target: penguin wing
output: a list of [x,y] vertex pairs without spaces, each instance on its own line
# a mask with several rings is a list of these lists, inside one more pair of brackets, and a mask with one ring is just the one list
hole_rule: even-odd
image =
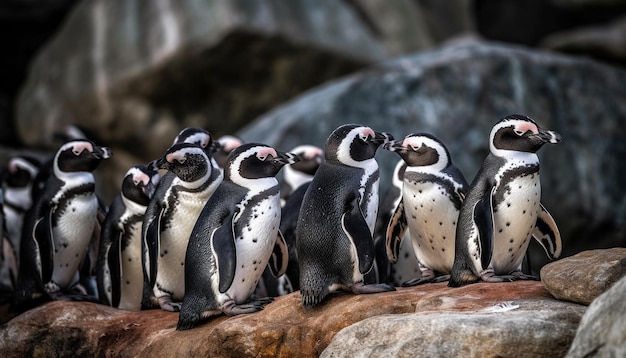
[[342,229],[356,249],[357,255],[359,262],[359,271],[364,274],[370,270],[373,263],[375,250],[371,232],[359,205],[359,196],[355,194],[353,199],[348,201],[348,208],[341,218]]
[[107,260],[107,264],[109,271],[109,277],[110,293],[106,292],[104,294],[109,296],[109,304],[114,307],[118,307],[121,296],[121,286],[122,284],[121,279],[123,275],[121,253],[121,244],[123,232],[119,231],[116,237],[113,241],[109,249]]
[[147,282],[150,288],[154,287],[156,280],[156,274],[158,267],[158,261],[161,225],[162,218],[165,208],[158,201],[154,203],[152,201],[146,211],[144,225],[142,229],[143,233],[144,259],[145,271],[145,275],[147,275]]
[[405,216],[403,199],[401,198],[396,207],[389,221],[386,232],[386,253],[390,262],[395,263],[397,262],[401,242],[407,229],[408,224]]
[[289,258],[288,248],[285,240],[280,230],[277,233],[275,244],[270,258],[268,266],[271,272],[274,277],[278,277],[282,275],[286,272],[287,267]]
[[533,237],[543,248],[549,258],[553,260],[561,256],[562,246],[561,235],[554,219],[542,204],[540,204],[540,209],[538,213],[536,224],[532,232]]
[[222,294],[229,289],[234,279],[237,261],[236,256],[236,252],[234,228],[234,221],[237,211],[232,211],[223,219],[222,224],[212,231],[210,241],[213,254],[216,260],[216,264],[219,275],[219,290]]
[[54,261],[54,244],[52,232],[52,219],[53,209],[48,207],[44,212],[44,215],[36,219],[32,232],[37,251],[36,260],[38,260],[37,267],[43,283],[49,282],[52,277]]
[[496,186],[486,186],[486,189],[480,200],[477,201],[473,208],[473,220],[476,230],[475,234],[478,235],[478,253],[481,259],[481,263],[483,270],[487,268],[491,261],[493,246],[494,221],[493,216],[493,197],[495,193]]

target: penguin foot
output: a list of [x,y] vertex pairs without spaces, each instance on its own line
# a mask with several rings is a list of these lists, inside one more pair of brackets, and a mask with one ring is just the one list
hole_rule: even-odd
[[166,311],[175,312],[179,312],[181,308],[181,303],[179,302],[173,302],[171,296],[162,296],[158,298],[158,302],[161,309]]
[[498,282],[511,282],[516,280],[515,276],[511,275],[496,275],[493,269],[488,269],[480,273],[480,279],[485,282],[497,283]]
[[416,278],[406,281],[401,284],[402,287],[410,287],[427,283],[436,283],[445,282],[449,280],[450,280],[450,275],[442,275],[440,276],[432,276]]
[[245,314],[257,312],[263,310],[264,306],[270,302],[264,298],[246,302],[246,303],[238,305],[232,300],[226,302],[220,306],[221,311],[225,314],[231,316],[242,314]]
[[510,276],[514,277],[515,280],[531,280],[540,281],[540,278],[536,276],[532,275],[525,274],[521,271],[515,271],[511,273]]
[[351,288],[352,292],[356,294],[366,294],[386,292],[391,291],[396,291],[395,287],[385,283],[371,284],[366,284],[361,282],[354,284]]

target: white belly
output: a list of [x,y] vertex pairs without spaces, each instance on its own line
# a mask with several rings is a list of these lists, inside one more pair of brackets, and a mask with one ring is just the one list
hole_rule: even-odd
[[83,260],[90,242],[93,233],[98,207],[96,196],[92,194],[84,196],[78,196],[72,199],[68,204],[64,213],[58,218],[57,227],[53,229],[54,255],[54,262],[52,280],[58,284],[61,289],[68,288],[75,284],[76,274]]
[[140,310],[142,297],[143,285],[142,257],[141,246],[141,228],[142,222],[140,221],[130,227],[132,238],[129,245],[121,253],[121,279],[120,283],[121,287],[121,292],[119,308],[127,310]]
[[422,265],[441,273],[449,274],[454,260],[454,249],[456,228],[458,216],[458,212],[446,194],[444,187],[431,183],[405,183],[403,193],[403,199],[405,207],[405,213],[416,257]]
[[494,210],[494,245],[491,263],[497,275],[507,274],[514,270],[520,268],[530,240],[532,231],[536,223],[537,214],[540,207],[540,199],[541,193],[539,173],[515,178],[509,185],[510,191],[504,194],[504,200]]
[[163,296],[163,292],[160,290],[171,292],[173,300],[180,301],[183,299],[184,291],[184,265],[186,252],[188,243],[191,233],[199,215],[210,195],[203,195],[199,193],[179,192],[179,201],[177,207],[173,208],[171,224],[174,227],[161,232],[156,283],[154,290],[156,298]]
[[231,286],[225,293],[219,295],[218,302],[223,303],[229,298],[233,299],[235,303],[240,304],[246,302],[254,291],[261,276],[264,270],[267,265],[275,244],[281,217],[279,196],[275,195],[260,202],[253,210],[254,215],[251,219],[249,226],[242,229],[241,236],[235,239],[236,245],[237,265],[233,282]]

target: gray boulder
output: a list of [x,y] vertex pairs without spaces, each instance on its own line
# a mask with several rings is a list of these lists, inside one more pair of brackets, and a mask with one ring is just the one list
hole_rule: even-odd
[[[586,248],[622,246],[626,244],[626,198],[623,194],[623,185],[626,181],[626,168],[622,165],[626,152],[626,136],[622,130],[626,125],[626,72],[594,61],[490,43],[458,43],[384,63],[309,92],[259,118],[239,133],[246,141],[262,141],[286,150],[304,142],[322,146],[331,131],[343,123],[361,123],[400,137],[413,132],[431,132],[447,144],[454,162],[471,182],[488,152],[488,136],[493,124],[507,114],[518,113],[533,117],[542,127],[558,131],[564,138],[558,145],[547,145],[539,151],[542,167],[542,201],[555,218],[565,241],[563,255],[570,255]],[[381,169],[381,187],[388,185],[393,166],[400,157],[381,150],[377,155]],[[532,245],[535,271],[547,261],[533,241]]]
[[626,307],[626,276],[616,283],[610,289],[593,301],[583,316],[571,347],[566,357],[572,358],[613,357],[622,357],[626,356],[626,321],[625,317]]

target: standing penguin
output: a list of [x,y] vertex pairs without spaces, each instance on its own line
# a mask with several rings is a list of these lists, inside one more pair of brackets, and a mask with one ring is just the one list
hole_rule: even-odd
[[79,280],[78,270],[86,255],[97,220],[98,209],[98,200],[95,193],[95,180],[92,173],[102,160],[111,157],[110,148],[101,147],[88,140],[75,140],[66,143],[57,151],[52,163],[52,170],[39,197],[34,198],[34,204],[25,217],[22,240],[19,279],[16,300],[17,305],[48,297],[54,299],[67,297],[75,299],[90,299],[79,292],[75,295],[75,286]]
[[130,168],[123,179],[120,195],[115,198],[110,207],[102,228],[97,270],[97,279],[100,298],[103,303],[113,307],[128,310],[140,310],[141,306],[143,289],[142,251],[141,242],[141,229],[144,215],[147,207],[153,195],[159,179],[159,174],[155,169],[144,165],[140,165]]
[[206,202],[222,181],[224,175],[215,162],[201,146],[189,143],[178,143],[169,148],[163,157],[153,163],[156,167],[170,171],[174,176],[167,174],[160,180],[156,191],[145,213],[142,231],[143,243],[145,284],[143,306],[152,307],[158,304],[163,310],[178,311],[184,294],[184,278],[185,254],[190,235],[197,218]]
[[372,268],[375,257],[375,251],[372,236],[378,208],[378,195],[379,175],[378,164],[374,158],[375,153],[379,146],[393,139],[388,134],[376,132],[368,127],[352,124],[341,126],[333,131],[327,140],[325,148],[325,160],[318,169],[304,196],[298,220],[296,245],[300,269],[300,287],[303,307],[312,307],[318,304],[331,292],[341,289],[346,289],[356,293],[373,293],[395,290],[392,286],[385,284],[365,284],[363,276]]
[[275,176],[283,165],[297,161],[297,157],[290,153],[280,153],[265,145],[252,143],[242,145],[231,152],[226,163],[224,180],[203,209],[192,232],[186,256],[185,285],[186,289],[177,327],[179,331],[192,328],[201,320],[223,312],[229,315],[234,315],[259,311],[272,299],[250,299],[269,260],[269,266],[275,276],[283,274],[286,268],[288,256],[285,242],[279,230],[281,217],[279,191],[279,184]]
[[8,238],[16,253],[19,266],[19,254],[24,216],[27,211],[31,207],[33,202],[32,191],[33,182],[38,173],[41,162],[32,156],[20,155],[11,158],[8,162],[2,176],[2,188],[4,191],[4,201],[3,210]]
[[407,165],[403,178],[402,195],[389,222],[386,237],[388,258],[392,262],[397,262],[400,243],[408,227],[415,255],[419,263],[421,275],[403,283],[403,286],[411,286],[428,282],[439,282],[448,280],[454,259],[454,241],[458,216],[468,184],[463,175],[453,164],[448,150],[440,140],[430,134],[418,133],[407,135],[403,141],[394,142],[387,148],[398,153]]
[[558,133],[542,129],[531,118],[520,115],[510,115],[497,122],[490,132],[490,151],[469,189],[459,215],[456,236],[455,258],[449,283],[449,287],[456,287],[482,280],[488,282],[497,282],[535,278],[521,273],[521,265],[531,237],[535,238],[543,247],[550,258],[559,258],[561,251],[561,240],[559,231],[553,219],[540,202],[541,193],[539,171],[539,160],[536,152],[546,143],[557,143],[562,139]]

